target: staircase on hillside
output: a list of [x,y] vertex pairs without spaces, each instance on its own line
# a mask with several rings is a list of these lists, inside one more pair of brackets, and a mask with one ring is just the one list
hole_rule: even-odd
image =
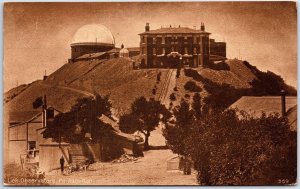
[[97,158],[94,152],[94,151],[89,143],[85,142],[84,143],[78,144],[71,144],[70,147],[69,152],[71,163],[75,163],[75,164],[79,163],[83,163],[87,161],[88,160],[92,161],[92,162],[97,160]]
[[173,90],[176,85],[176,69],[170,69],[167,74],[166,80],[164,82],[162,87],[161,94],[159,96],[159,101],[167,107],[169,107],[169,97]]
[[82,149],[82,144],[71,144],[70,147],[69,152],[71,163],[75,163],[75,164],[79,163],[86,162],[87,158],[88,159],[85,155]]

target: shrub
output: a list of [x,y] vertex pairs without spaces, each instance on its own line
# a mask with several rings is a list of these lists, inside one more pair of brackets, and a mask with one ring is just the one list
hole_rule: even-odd
[[169,98],[170,98],[171,101],[176,101],[176,97],[174,93],[172,93]]
[[178,91],[178,88],[176,87],[175,86],[173,90],[175,91]]
[[210,69],[217,70],[225,70],[229,71],[230,69],[231,68],[227,65],[229,64],[227,64],[223,61],[219,63],[216,63],[210,62],[208,66]]
[[154,87],[152,90],[152,94],[155,95],[156,93],[156,89]]
[[180,76],[180,70],[181,70],[179,66],[177,69],[176,76],[176,78],[179,78]]
[[202,91],[201,87],[199,87],[196,83],[192,81],[188,81],[184,86],[185,90],[188,90],[192,92],[201,92]]
[[[197,177],[199,185],[279,185],[292,184],[296,183],[297,173],[297,132],[288,130],[288,119],[275,114],[268,115],[264,114],[260,117],[256,118],[243,112],[237,112],[231,109],[221,112],[214,112],[208,116],[203,116],[197,120],[193,119],[192,111],[190,112],[187,104],[182,104],[179,109],[175,109],[176,122],[171,125],[166,125],[163,134],[166,139],[166,143],[171,150],[175,153],[190,157],[194,163],[194,168],[198,173]],[[283,184],[282,180],[286,181]]]
[[186,76],[191,77],[195,80],[203,83],[205,89],[210,95],[204,99],[205,104],[209,106],[210,108],[215,109],[223,110],[230,106],[230,105],[242,96],[247,95],[251,95],[251,93],[250,89],[237,89],[233,87],[228,84],[219,84],[201,76],[196,70],[190,69],[185,69],[184,71]]
[[185,94],[185,98],[190,98],[190,95],[189,94]]
[[161,73],[160,71],[157,75],[157,83],[159,83],[161,79]]

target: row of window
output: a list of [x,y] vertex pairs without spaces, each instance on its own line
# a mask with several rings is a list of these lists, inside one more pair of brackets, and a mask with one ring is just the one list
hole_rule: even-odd
[[[193,37],[186,37],[188,36],[180,37],[175,36],[171,37],[149,37],[141,36],[141,43],[145,43],[147,39],[147,43],[154,44],[171,44],[172,42],[185,43],[183,42],[192,43],[200,43],[200,37],[195,36]],[[206,38],[208,39],[208,37],[203,37]]]
[[[157,55],[164,54],[169,54],[171,52],[178,52],[182,54],[200,54],[200,48],[196,48],[196,47],[192,49],[193,48],[184,47],[183,49],[182,47],[180,48],[177,46],[173,46],[170,48],[151,48],[152,52],[149,51],[150,54],[159,54]],[[145,48],[144,46],[141,50],[141,54],[145,54],[146,53]],[[203,51],[204,55],[205,54],[210,50],[208,48],[204,48]]]

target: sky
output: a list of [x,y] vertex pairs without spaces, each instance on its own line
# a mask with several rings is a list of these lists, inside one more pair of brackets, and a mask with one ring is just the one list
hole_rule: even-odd
[[20,84],[26,84],[42,78],[45,72],[49,75],[66,63],[71,53],[70,45],[77,30],[81,27],[88,24],[102,24],[110,30],[115,38],[116,46],[120,47],[122,43],[127,47],[135,47],[139,45],[139,38],[138,34],[144,31],[146,22],[150,22],[150,29],[155,29],[172,24],[199,28],[201,23],[204,22],[206,31],[212,33],[211,38],[227,42],[227,58],[240,58],[248,61],[263,71],[269,70],[278,74],[290,85],[297,87],[297,17],[296,4],[292,2],[192,2],[184,3],[178,2],[176,3],[5,3],[4,8],[4,92]]

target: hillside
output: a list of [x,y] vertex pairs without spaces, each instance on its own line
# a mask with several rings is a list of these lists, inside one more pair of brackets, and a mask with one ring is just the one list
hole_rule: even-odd
[[[195,82],[195,84],[201,88],[201,94],[202,98],[211,97],[210,101],[213,103],[219,99],[230,98],[233,100],[241,95],[245,95],[247,91],[252,90],[251,82],[261,76],[257,74],[257,70],[251,68],[242,61],[236,60],[231,60],[225,61],[231,70],[216,70],[205,68],[189,69],[196,73],[197,78],[186,75],[184,69],[181,69],[180,77],[174,82],[170,82],[170,78],[175,79],[175,70],[173,70],[173,76],[170,77],[171,69],[152,69],[132,70],[132,60],[128,58],[113,58],[115,59],[96,61],[82,61],[74,63],[66,64],[53,73],[44,81],[37,81],[18,89],[11,89],[5,96],[17,93],[14,91],[22,91],[4,105],[6,111],[32,111],[32,103],[37,97],[46,95],[48,104],[62,111],[68,111],[75,102],[77,98],[94,95],[91,93],[96,92],[102,95],[109,95],[114,109],[114,113],[118,116],[129,110],[132,102],[139,96],[152,97],[159,99],[164,95],[164,104],[169,104],[169,95],[174,92],[177,100],[172,104],[177,105],[182,98],[191,100],[194,92],[185,89],[185,84],[189,81]],[[161,81],[157,84],[157,74],[161,71]],[[152,95],[152,90],[156,86],[156,95]],[[174,86],[177,86],[177,91],[174,90]],[[172,87],[166,85],[169,82]]]
[[131,103],[139,96],[151,97],[154,86],[157,85],[157,97],[160,93],[162,82],[156,85],[156,77],[158,72],[162,72],[161,81],[165,80],[166,75],[168,71],[166,68],[161,70],[157,69],[133,70],[132,67],[132,63],[131,59],[122,58],[100,61],[83,61],[72,64],[66,64],[52,74],[44,81],[39,81],[32,84],[23,92],[14,98],[9,102],[5,104],[5,111],[28,111],[32,110],[32,102],[39,96],[47,95],[47,100],[48,104],[62,111],[68,111],[75,102],[77,98],[88,96],[94,91],[102,95],[109,95],[117,115],[129,110]]
[[15,97],[17,96],[29,87],[32,84],[23,84],[21,85],[11,89],[8,91],[4,93],[4,102],[7,102],[11,100]]
[[[225,64],[229,65],[227,70],[216,70],[209,68],[198,68],[194,69],[186,68],[181,70],[181,75],[177,80],[177,91],[173,90],[176,100],[172,102],[174,106],[178,105],[183,98],[191,104],[193,96],[197,87],[202,99],[202,104],[206,106],[205,109],[209,107],[214,109],[216,108],[220,110],[224,109],[228,107],[242,96],[276,96],[280,95],[280,92],[283,88],[287,93],[287,95],[295,96],[298,92],[294,88],[285,84],[283,79],[278,75],[269,71],[263,72],[252,66],[247,62],[235,59],[231,60],[227,60]],[[185,88],[188,83],[194,83],[194,89],[192,90]]]
[[250,72],[252,71],[244,65],[242,61],[235,59],[231,60],[227,60],[226,63],[229,65],[230,69],[229,71],[225,70],[214,70],[207,68],[199,70],[199,74],[203,76],[205,78],[209,79],[214,82],[221,84],[223,83],[231,85],[235,87],[236,88],[249,88],[252,86],[249,84],[252,80],[257,79],[254,73]]

